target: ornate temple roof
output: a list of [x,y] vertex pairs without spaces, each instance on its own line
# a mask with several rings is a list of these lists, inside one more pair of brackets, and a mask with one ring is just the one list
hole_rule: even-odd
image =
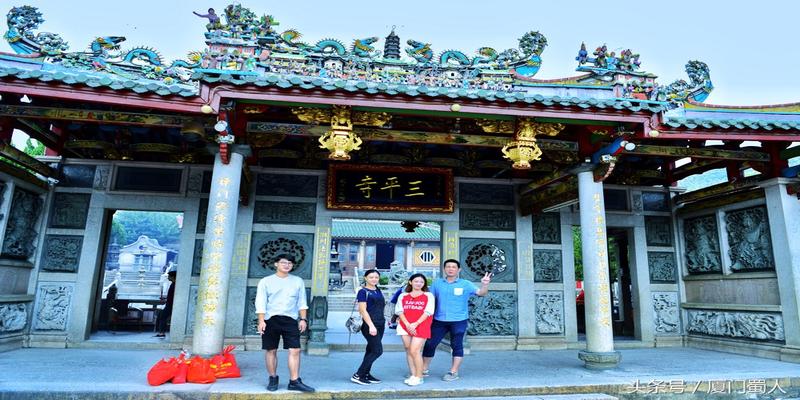
[[388,240],[392,239],[405,240],[425,240],[436,241],[440,240],[441,230],[438,225],[426,223],[422,222],[413,232],[407,232],[401,225],[399,221],[359,220],[337,220],[333,222],[331,236],[336,239],[384,239]]

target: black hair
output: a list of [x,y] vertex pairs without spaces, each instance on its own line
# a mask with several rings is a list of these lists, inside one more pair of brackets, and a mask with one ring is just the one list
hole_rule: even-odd
[[363,277],[365,277],[365,278],[369,275],[373,273],[377,273],[380,277],[380,271],[376,269],[372,268],[374,269],[369,269],[364,272]]
[[425,283],[421,289],[424,293],[428,291],[427,280],[426,276],[424,274],[418,273],[414,273],[416,274],[411,275],[407,282],[404,292],[410,293],[413,289],[411,283],[413,280],[419,277],[422,278]]
[[274,257],[274,262],[276,263],[280,261],[281,259],[285,259],[290,262],[294,264],[296,263],[295,257],[292,255],[284,253],[280,254],[279,254]]
[[445,264],[451,263],[455,263],[460,270],[461,266],[460,263],[458,260],[452,259],[447,259],[449,260],[445,260],[443,264],[442,263],[443,267],[447,265]]
[[171,276],[173,277],[177,275],[177,271],[176,270],[172,270],[167,273],[169,275],[167,276]]

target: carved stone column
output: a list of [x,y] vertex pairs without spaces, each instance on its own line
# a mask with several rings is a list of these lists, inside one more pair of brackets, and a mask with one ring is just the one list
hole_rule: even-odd
[[765,191],[770,230],[782,311],[785,336],[785,347],[781,352],[781,360],[800,362],[800,316],[800,239],[800,218],[800,201],[795,195],[788,195],[786,184],[788,180],[777,178],[761,184]]
[[[358,269],[360,270],[364,270],[365,266],[366,256],[366,243],[363,239],[359,244],[358,257]],[[359,272],[360,271],[355,271],[355,275],[357,276]]]
[[329,288],[329,278],[331,255],[331,217],[319,219],[317,224],[315,236],[314,255],[311,292],[312,299],[310,305],[308,316],[310,322],[309,331],[310,329],[307,353],[314,355],[328,355],[330,350],[325,338],[325,333],[327,329],[327,321],[328,307],[327,296]]
[[411,271],[413,269],[414,251],[415,243],[412,239],[407,246],[406,259],[404,262],[404,266],[407,271]]
[[592,369],[614,368],[620,361],[620,353],[614,351],[610,289],[609,285],[607,243],[603,188],[602,182],[594,182],[593,173],[591,169],[578,173],[579,196],[585,303],[586,337],[587,349],[579,352],[579,358],[585,362],[585,367]]
[[233,150],[226,165],[223,161],[220,154],[216,154],[209,197],[206,225],[206,235],[203,245],[203,253],[193,334],[193,354],[210,355],[220,352],[223,346],[229,282],[235,239],[236,220],[238,211],[240,182],[242,172],[243,156],[238,148]]

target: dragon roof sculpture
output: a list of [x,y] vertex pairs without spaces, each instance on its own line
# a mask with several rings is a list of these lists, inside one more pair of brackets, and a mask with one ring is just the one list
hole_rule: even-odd
[[[302,34],[296,29],[276,30],[280,23],[271,15],[260,16],[242,5],[233,4],[226,7],[220,17],[212,7],[205,14],[193,13],[207,20],[205,38],[207,46],[203,51],[190,53],[188,59],[166,64],[156,50],[140,46],[126,51],[119,50],[125,36],[100,36],[90,43],[87,51],[70,52],[68,44],[57,34],[35,31],[44,20],[40,12],[32,6],[13,7],[7,15],[8,30],[4,36],[20,59],[24,59],[27,64],[40,63],[42,70],[85,71],[131,80],[157,81],[161,84],[197,86],[200,80],[226,76],[241,79],[249,75],[258,78],[274,76],[305,83],[318,80],[391,85],[418,88],[410,91],[420,93],[430,88],[487,93],[510,93],[524,96],[539,94],[547,87],[602,89],[588,96],[607,99],[624,98],[661,102],[703,101],[712,89],[708,66],[695,60],[688,64],[689,81],[680,80],[666,86],[658,86],[655,75],[640,71],[639,54],[624,49],[618,56],[603,44],[590,55],[583,43],[576,59],[579,63],[577,70],[586,73],[578,77],[544,81],[534,79],[542,64],[541,56],[547,45],[547,39],[538,31],[527,32],[520,38],[518,47],[499,51],[490,47],[479,47],[473,56],[455,49],[436,53],[434,44],[414,39],[400,41],[393,31],[387,38],[383,52],[378,49],[378,36],[356,38],[348,43],[328,38],[309,43],[302,41]],[[404,52],[399,48],[405,42]]]

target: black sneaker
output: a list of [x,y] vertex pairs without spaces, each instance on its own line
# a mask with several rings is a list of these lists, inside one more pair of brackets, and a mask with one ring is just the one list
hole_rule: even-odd
[[369,373],[368,373],[365,377],[368,382],[369,380],[369,383],[377,384],[382,382],[381,380],[373,376]]
[[289,385],[288,383],[287,389],[290,390],[305,392],[315,392],[315,389],[303,383],[299,377],[298,379],[294,380],[290,380]]
[[351,381],[357,384],[364,385],[369,385],[372,383],[365,377],[361,377],[356,373],[355,375],[354,373],[350,379]]
[[271,391],[275,391],[278,389],[279,383],[279,376],[269,376],[269,382],[267,386],[267,390]]

